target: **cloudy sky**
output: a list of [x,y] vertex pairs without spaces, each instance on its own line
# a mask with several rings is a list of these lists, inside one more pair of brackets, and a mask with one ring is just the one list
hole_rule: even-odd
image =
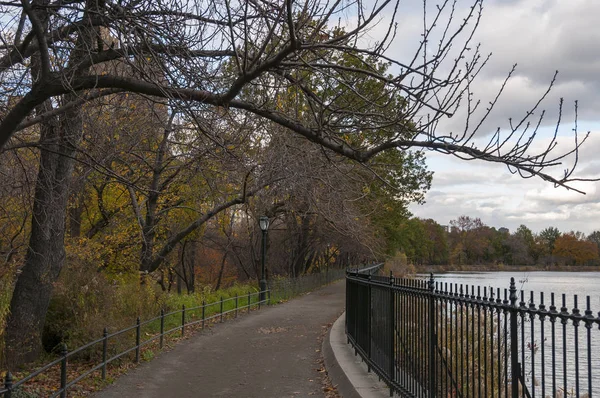
[[[486,102],[491,100],[513,64],[518,64],[517,70],[488,122],[488,132],[497,127],[507,127],[509,117],[520,118],[546,90],[555,71],[559,71],[558,79],[550,95],[542,104],[547,113],[534,146],[539,149],[548,143],[556,125],[560,98],[564,98],[563,122],[559,131],[558,145],[562,148],[573,146],[574,102],[579,100],[579,116],[578,129],[581,134],[591,131],[590,137],[580,154],[577,176],[589,178],[600,177],[600,159],[597,154],[600,147],[600,9],[600,0],[487,0],[484,5],[483,17],[475,38],[481,43],[483,53],[493,53],[492,58],[473,87],[474,95]],[[579,230],[588,233],[600,229],[600,184],[593,181],[573,185],[585,191],[584,195],[553,186],[537,178],[523,179],[510,173],[505,167],[476,161],[467,162],[445,155],[430,152],[427,156],[429,168],[435,172],[433,182],[424,206],[412,205],[411,210],[415,216],[434,219],[443,225],[461,215],[480,217],[485,224],[496,227],[504,226],[513,231],[521,224],[527,224],[535,233],[549,226],[556,226],[562,231]],[[414,44],[422,16],[418,6],[422,1],[405,0],[400,38],[411,37]],[[397,40],[389,51],[395,56],[403,56],[411,51],[411,40]],[[459,115],[439,126],[446,130],[459,130],[464,120]],[[573,164],[568,163],[548,172],[559,178],[565,168],[571,168]],[[465,9],[472,1],[458,0],[458,7]]]

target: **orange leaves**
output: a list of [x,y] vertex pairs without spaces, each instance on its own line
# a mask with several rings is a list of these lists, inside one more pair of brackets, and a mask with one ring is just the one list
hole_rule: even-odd
[[555,241],[553,255],[564,258],[567,263],[573,263],[579,265],[583,264],[589,261],[598,259],[599,256],[598,251],[598,247],[592,242],[580,239],[573,233],[568,233],[562,235]]

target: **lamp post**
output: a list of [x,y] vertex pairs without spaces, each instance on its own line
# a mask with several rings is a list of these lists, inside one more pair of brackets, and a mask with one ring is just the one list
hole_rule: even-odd
[[261,278],[259,282],[260,293],[259,294],[259,299],[261,302],[265,300],[265,292],[267,289],[267,284],[265,272],[266,245],[266,237],[269,225],[269,218],[265,216],[261,216],[259,219],[259,225],[262,232],[262,239],[261,262]]
[[326,282],[328,285],[329,281],[329,264],[331,256],[330,255],[330,249],[331,245],[329,242],[327,245],[326,268]]

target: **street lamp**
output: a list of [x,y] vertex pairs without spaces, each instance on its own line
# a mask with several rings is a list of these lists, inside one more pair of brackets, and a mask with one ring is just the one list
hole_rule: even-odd
[[265,299],[265,293],[267,289],[267,284],[265,272],[266,245],[266,237],[269,225],[269,218],[265,216],[261,216],[259,219],[259,225],[262,232],[262,239],[261,262],[261,278],[259,282],[260,293],[259,294],[259,299],[262,303]]
[[327,247],[326,264],[326,282],[328,285],[329,281],[329,264],[331,256],[330,253],[331,253],[330,250],[331,244],[329,243],[327,243]]

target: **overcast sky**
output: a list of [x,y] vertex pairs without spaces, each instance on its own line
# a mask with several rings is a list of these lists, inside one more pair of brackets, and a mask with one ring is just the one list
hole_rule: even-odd
[[[483,18],[476,36],[483,53],[493,53],[492,59],[473,88],[476,96],[486,101],[490,101],[513,64],[518,64],[517,71],[488,123],[490,128],[506,126],[509,117],[517,118],[530,108],[547,88],[555,71],[560,71],[553,92],[541,106],[548,112],[535,146],[541,148],[554,131],[560,97],[564,98],[563,124],[559,132],[559,145],[564,148],[573,145],[574,101],[579,100],[579,132],[591,131],[591,135],[580,155],[578,170],[581,177],[600,177],[600,159],[597,154],[600,143],[600,17],[600,0],[487,0],[484,6]],[[584,195],[557,188],[536,178],[526,179],[513,175],[504,167],[481,162],[467,162],[436,153],[427,153],[428,165],[435,172],[431,189],[426,197],[427,204],[410,206],[414,216],[433,219],[444,225],[461,215],[480,217],[485,224],[496,227],[506,227],[513,231],[521,224],[525,224],[536,233],[548,226],[558,227],[562,231],[578,230],[587,233],[600,229],[600,183],[582,183],[576,186],[588,193]],[[414,31],[421,16],[418,6],[422,1],[405,0],[403,20],[405,33]],[[410,40],[396,40],[390,51],[396,56],[410,51]],[[448,130],[459,129],[464,120],[458,115],[440,127]],[[563,170],[572,166],[568,163],[549,173],[559,178]],[[471,1],[458,0],[458,6],[465,8]]]

